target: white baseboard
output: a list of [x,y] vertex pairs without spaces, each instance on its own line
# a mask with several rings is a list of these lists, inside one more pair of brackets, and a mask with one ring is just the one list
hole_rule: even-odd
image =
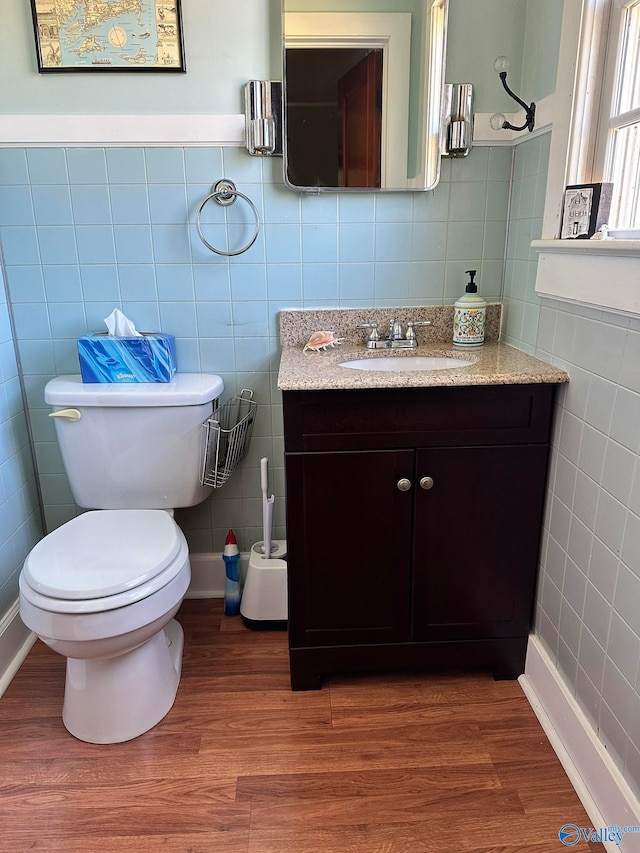
[[20,618],[18,600],[14,604],[0,622],[0,696],[1,698],[36,640],[36,636],[26,627]]
[[[605,749],[583,712],[565,684],[539,639],[532,635],[529,639],[525,671],[519,681],[550,742],[563,766],[595,829],[606,827],[640,826],[640,803]],[[602,844],[609,853],[632,853],[637,850],[640,834],[625,834],[620,845],[606,841]]]
[[[191,581],[185,598],[223,598],[225,585],[225,566],[221,553],[191,553],[190,557],[191,567]],[[241,579],[245,579],[250,555],[242,553],[240,557],[240,567]]]

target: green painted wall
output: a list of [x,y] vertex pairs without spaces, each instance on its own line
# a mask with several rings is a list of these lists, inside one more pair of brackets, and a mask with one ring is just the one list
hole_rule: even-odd
[[[236,0],[232,3],[215,3],[210,0],[188,0],[189,14],[183,17],[187,74],[85,74],[43,75],[37,72],[30,4],[24,0],[2,0],[3,25],[0,29],[0,54],[3,58],[0,74],[0,114],[233,114],[242,112],[242,90],[247,79],[280,78],[280,23],[281,5],[279,0]],[[502,91],[493,68],[494,58],[503,53],[513,60],[509,80],[516,92],[522,85],[528,98],[539,98],[553,92],[563,0],[450,0],[447,81],[475,83],[477,112],[509,111],[513,103]],[[414,10],[419,0],[401,0],[393,5],[396,10]],[[384,9],[390,0],[371,0]],[[328,6],[336,0],[318,0]]]
[[504,92],[493,66],[497,56],[504,55],[510,57],[509,85],[517,92],[522,78],[522,58],[524,47],[524,25],[527,9],[527,0],[450,0],[446,82],[474,83],[476,113],[511,112],[514,103]]
[[556,88],[556,78],[563,10],[563,3],[559,0],[528,0],[524,36],[524,47],[522,71],[523,100],[539,100],[553,93]]
[[187,0],[183,5],[184,38],[187,74],[70,73],[64,74],[38,74],[31,11],[29,0],[2,0],[2,26],[0,30],[0,114],[237,114],[243,111],[242,91],[247,80],[279,76],[280,4],[271,0],[234,0],[230,2],[213,2],[209,0]]

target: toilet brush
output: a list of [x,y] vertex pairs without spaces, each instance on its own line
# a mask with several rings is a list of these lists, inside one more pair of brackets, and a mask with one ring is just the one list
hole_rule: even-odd
[[268,458],[261,458],[260,468],[263,515],[263,541],[256,542],[251,548],[248,567],[243,592],[240,612],[245,625],[253,629],[283,629],[287,627],[287,585],[286,540],[271,540],[272,528],[274,496],[268,496]]
[[268,458],[264,457],[261,460],[261,484],[263,511],[263,546],[265,559],[270,559],[272,546],[271,539],[273,507],[275,496],[267,497],[268,489]]

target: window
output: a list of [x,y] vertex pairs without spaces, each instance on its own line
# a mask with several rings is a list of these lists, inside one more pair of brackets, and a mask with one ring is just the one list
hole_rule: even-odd
[[612,230],[638,230],[637,234],[627,235],[640,238],[640,0],[613,0],[608,44],[609,61],[609,72],[605,78],[605,96],[603,102],[605,138],[599,147],[604,150],[603,180],[613,183],[613,195],[609,223]]
[[[634,153],[631,140],[637,145],[640,121],[638,37],[639,0],[564,0],[563,25],[556,91],[553,104],[551,149],[543,225],[543,239],[532,244],[540,254],[535,289],[540,296],[611,311],[617,313],[640,318],[640,223],[638,219],[638,149]],[[559,240],[561,203],[566,185],[603,181],[616,182],[621,192],[613,210],[619,210],[615,240]],[[629,198],[635,205],[635,229],[621,233],[622,211],[629,209]],[[599,128],[600,116],[604,116],[604,126]],[[570,113],[565,109],[568,102],[573,106]],[[617,74],[619,64],[623,73]]]

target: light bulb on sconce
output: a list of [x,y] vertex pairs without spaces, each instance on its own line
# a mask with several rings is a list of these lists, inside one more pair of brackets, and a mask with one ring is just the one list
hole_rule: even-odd
[[506,82],[507,74],[510,64],[508,57],[502,55],[497,57],[494,63],[494,69],[498,74],[504,89],[525,111],[525,122],[520,126],[516,126],[507,121],[503,113],[496,113],[491,116],[490,123],[493,130],[508,129],[516,131],[529,130],[529,132],[533,131],[535,124],[535,114],[536,106],[534,102],[528,105],[510,89]]

